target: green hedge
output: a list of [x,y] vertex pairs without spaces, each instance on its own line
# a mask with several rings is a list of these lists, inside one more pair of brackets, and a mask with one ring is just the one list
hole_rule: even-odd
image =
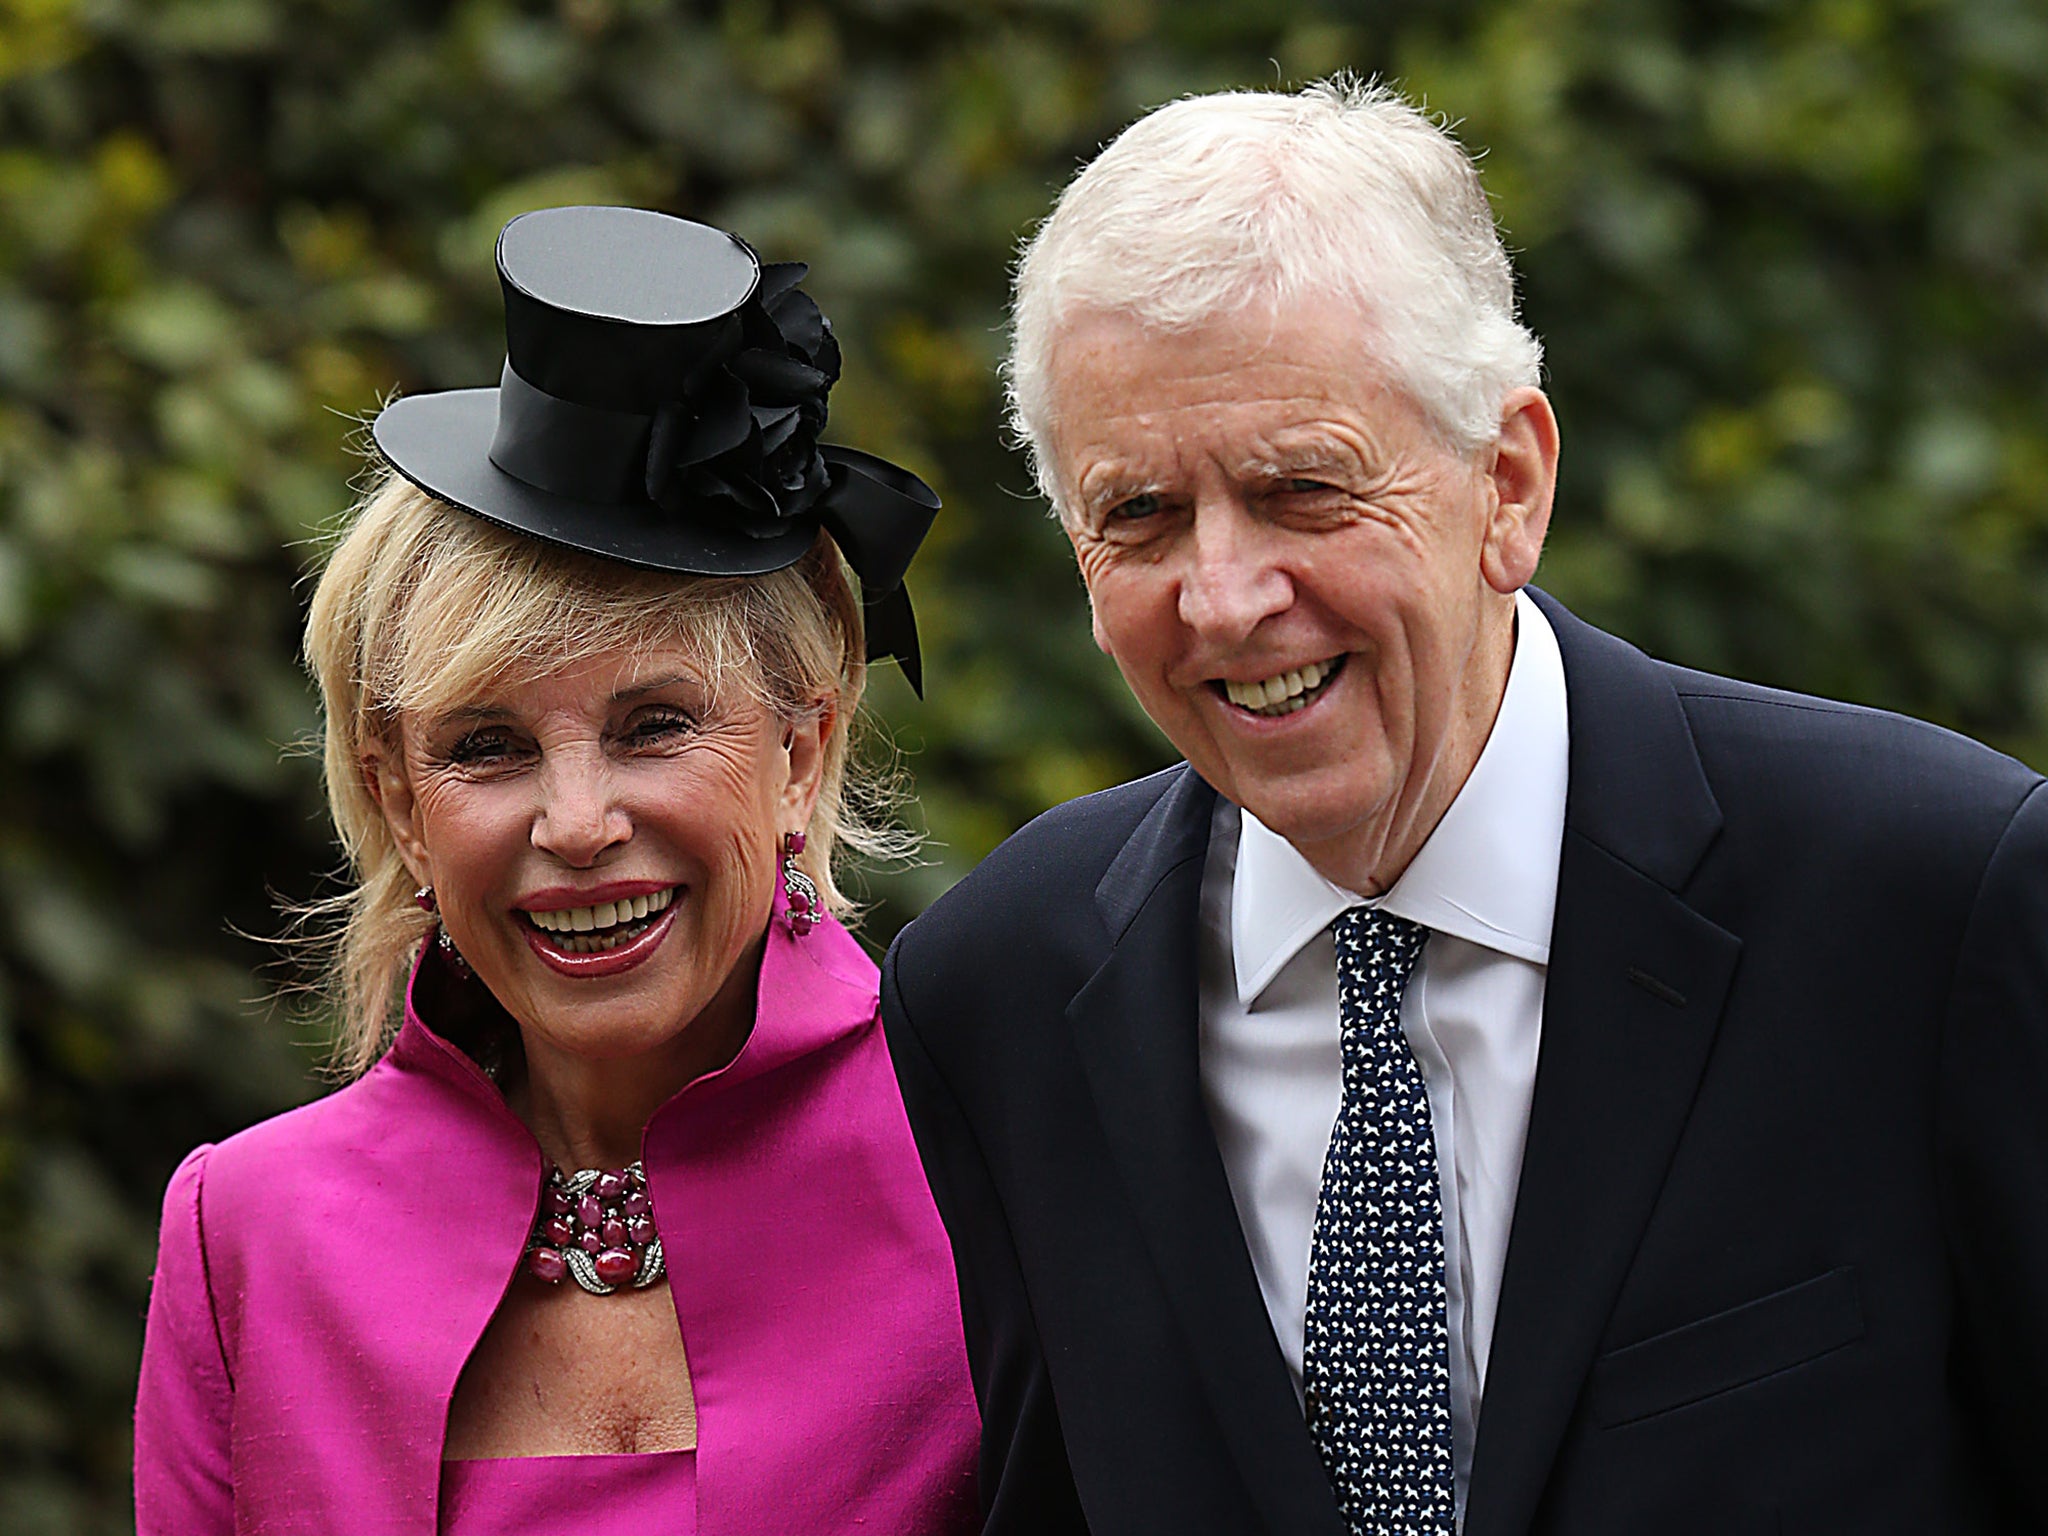
[[996,420],[1004,274],[1016,240],[1082,158],[1136,112],[1188,90],[1298,82],[1343,67],[1389,75],[1463,123],[1516,248],[1565,432],[1564,491],[1543,581],[1586,614],[1675,659],[1927,715],[2048,765],[2048,15],[2028,0],[1422,0],[1402,7],[1229,0],[839,0],[822,4],[337,0],[0,0],[0,1157],[0,1529],[19,1536],[126,1528],[127,1419],[160,1188],[184,1149],[317,1090],[318,1030],[265,1004],[276,898],[314,895],[336,862],[304,740],[314,716],[293,656],[305,565],[360,467],[347,446],[385,393],[488,382],[500,361],[491,235],[516,210],[577,199],[647,203],[739,229],[772,257],[803,256],[848,348],[835,434],[918,467],[949,505],[912,578],[928,648],[929,703],[884,677],[875,702],[916,780],[933,862],[874,881],[878,940],[1033,811],[1164,761],[1168,752],[1090,644],[1078,582]]

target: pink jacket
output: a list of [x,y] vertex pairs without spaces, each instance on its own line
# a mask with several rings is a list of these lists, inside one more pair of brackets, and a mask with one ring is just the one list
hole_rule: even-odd
[[[459,1375],[519,1266],[544,1175],[537,1143],[470,1059],[427,1027],[410,1007],[393,1049],[359,1082],[187,1157],[168,1187],[138,1395],[134,1471],[139,1536],[241,1532],[432,1536],[447,1410]],[[943,1533],[973,1529],[978,1420],[965,1360],[951,1253],[920,1169],[877,1017],[877,971],[848,934],[829,919],[800,941],[790,937],[778,911],[763,958],[756,1027],[736,1061],[671,1098],[645,1131],[643,1156],[698,1405],[696,1530],[707,1536],[792,1532]]]

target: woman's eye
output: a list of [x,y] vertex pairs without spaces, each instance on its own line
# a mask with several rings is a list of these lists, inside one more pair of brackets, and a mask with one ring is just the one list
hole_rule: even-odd
[[669,709],[642,711],[629,721],[623,734],[626,741],[633,745],[656,745],[666,743],[694,729],[695,721],[685,712]]
[[468,732],[459,737],[447,751],[446,756],[450,763],[460,766],[486,766],[507,760],[515,753],[516,745],[509,732],[496,728],[486,728]]

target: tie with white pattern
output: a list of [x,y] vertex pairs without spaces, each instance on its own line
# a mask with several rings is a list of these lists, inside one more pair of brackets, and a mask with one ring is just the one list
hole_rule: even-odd
[[1426,1088],[1400,1023],[1400,1000],[1429,930],[1390,913],[1354,907],[1335,920],[1343,1095],[1325,1165],[1312,1238],[1305,1317],[1304,1386],[1309,1426],[1352,1536],[1452,1536],[1454,1513],[1445,1262],[1438,1167]]

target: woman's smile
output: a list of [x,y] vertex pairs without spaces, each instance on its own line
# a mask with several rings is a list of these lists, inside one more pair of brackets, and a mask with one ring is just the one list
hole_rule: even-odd
[[680,888],[673,884],[654,885],[649,888],[614,884],[584,895],[583,901],[551,891],[522,902],[516,909],[551,947],[570,954],[590,954],[613,950],[650,929],[662,912],[670,906]]
[[543,962],[560,975],[585,978],[615,975],[634,968],[651,957],[674,929],[676,909],[667,905],[653,915],[627,920],[600,931],[560,933],[529,926],[526,935],[529,946]]

